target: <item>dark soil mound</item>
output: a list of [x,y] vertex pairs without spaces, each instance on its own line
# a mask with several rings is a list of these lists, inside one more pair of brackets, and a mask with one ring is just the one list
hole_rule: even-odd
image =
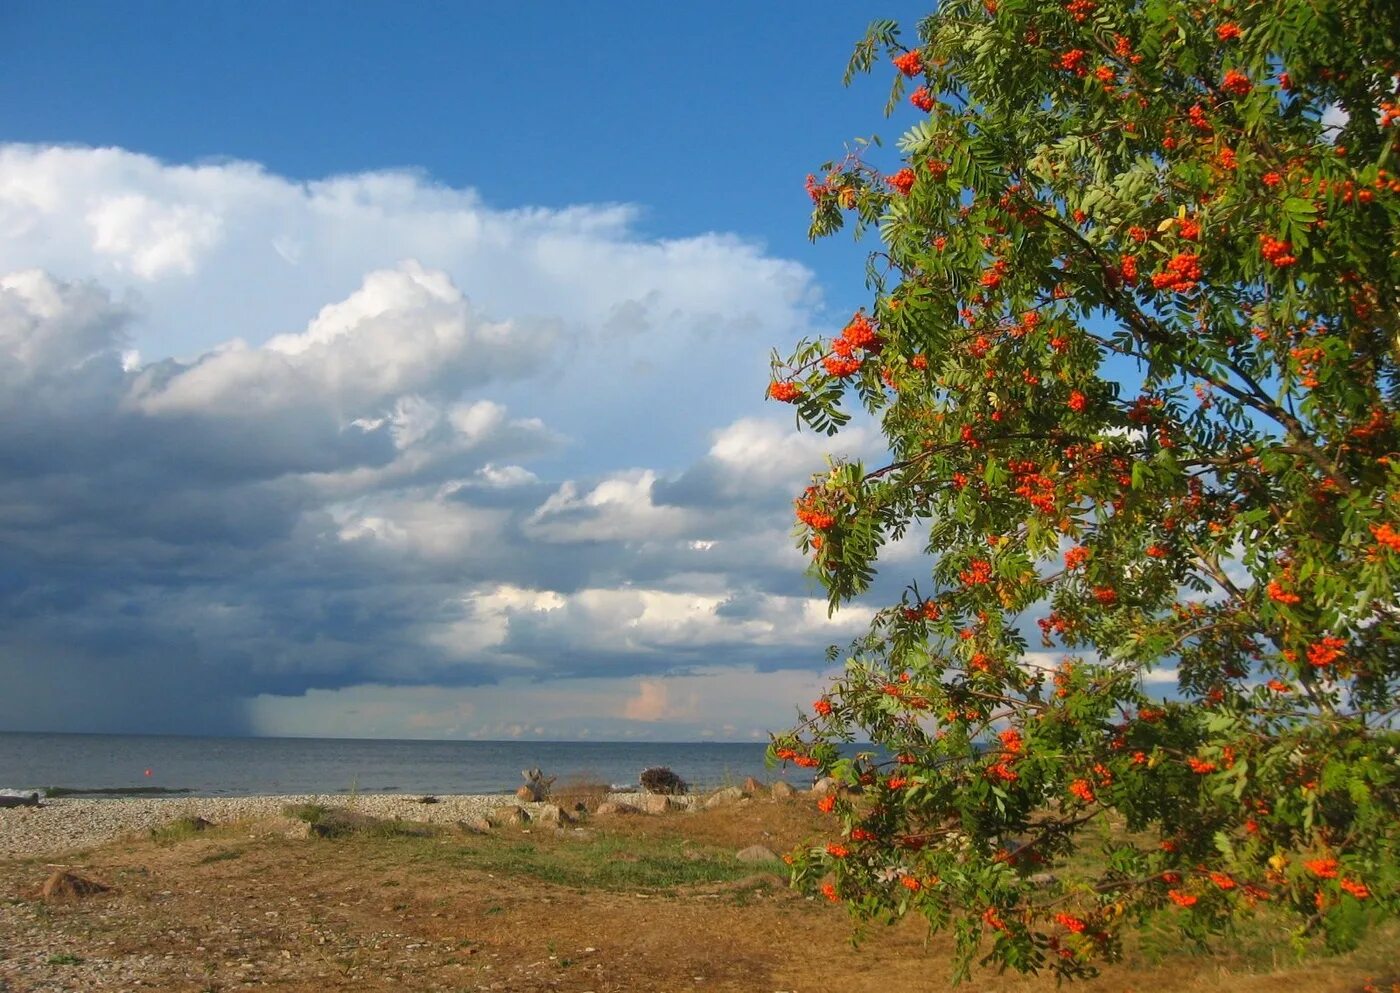
[[47,902],[60,902],[77,900],[109,891],[108,886],[65,871],[60,870],[54,872],[43,884],[40,890],[40,897]]

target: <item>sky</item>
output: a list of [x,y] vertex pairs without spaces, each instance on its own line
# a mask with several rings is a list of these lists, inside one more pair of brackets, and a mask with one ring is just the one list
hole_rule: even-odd
[[0,18],[0,730],[454,738],[764,740],[821,692],[825,647],[861,634],[874,606],[929,570],[913,540],[888,548],[874,595],[831,616],[791,539],[791,500],[829,452],[879,459],[879,432],[858,424],[834,440],[797,432],[789,409],[764,401],[770,350],[837,329],[865,302],[862,243],[808,243],[804,178],[860,135],[893,138],[913,119],[882,119],[889,74],[843,89],[844,62],[871,17],[916,18],[908,4],[576,4],[8,2]]

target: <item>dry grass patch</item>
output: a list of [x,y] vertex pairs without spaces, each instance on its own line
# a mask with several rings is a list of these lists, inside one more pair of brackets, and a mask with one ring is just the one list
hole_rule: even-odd
[[599,805],[607,800],[611,790],[611,785],[595,774],[583,773],[563,778],[552,787],[548,800],[567,811],[577,811],[580,805],[589,812],[595,811]]

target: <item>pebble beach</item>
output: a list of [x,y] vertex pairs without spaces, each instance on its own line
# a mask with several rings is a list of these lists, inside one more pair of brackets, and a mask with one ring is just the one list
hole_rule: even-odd
[[341,794],[220,797],[58,798],[43,800],[40,807],[0,808],[0,859],[29,858],[80,850],[151,830],[182,818],[200,817],[216,824],[279,818],[287,805],[318,804],[350,808],[373,817],[448,824],[484,815],[493,808],[519,802],[510,795],[469,795],[439,796],[436,803],[421,803],[419,797],[390,794],[360,794],[349,796]]

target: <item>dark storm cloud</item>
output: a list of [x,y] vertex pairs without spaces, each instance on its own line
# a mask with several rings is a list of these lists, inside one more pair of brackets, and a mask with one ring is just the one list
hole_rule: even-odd
[[[365,685],[481,686],[528,671],[533,679],[642,676],[714,664],[760,668],[810,663],[817,642],[781,631],[808,597],[780,521],[791,483],[746,442],[774,438],[772,428],[746,421],[718,435],[714,452],[673,477],[637,470],[560,483],[544,482],[518,464],[556,450],[562,438],[538,420],[515,418],[496,402],[458,399],[457,355],[482,347],[469,313],[453,303],[451,285],[418,268],[371,277],[353,300],[376,296],[366,323],[349,304],[268,350],[236,347],[185,360],[140,364],[124,353],[131,314],[96,286],[29,271],[0,281],[0,339],[10,354],[0,427],[0,537],[8,554],[0,583],[0,727],[245,732],[247,699]],[[466,382],[526,371],[521,359],[474,365]],[[361,337],[399,351],[383,370]],[[438,324],[437,335],[399,335],[419,321]],[[554,332],[522,330],[532,348]]]

